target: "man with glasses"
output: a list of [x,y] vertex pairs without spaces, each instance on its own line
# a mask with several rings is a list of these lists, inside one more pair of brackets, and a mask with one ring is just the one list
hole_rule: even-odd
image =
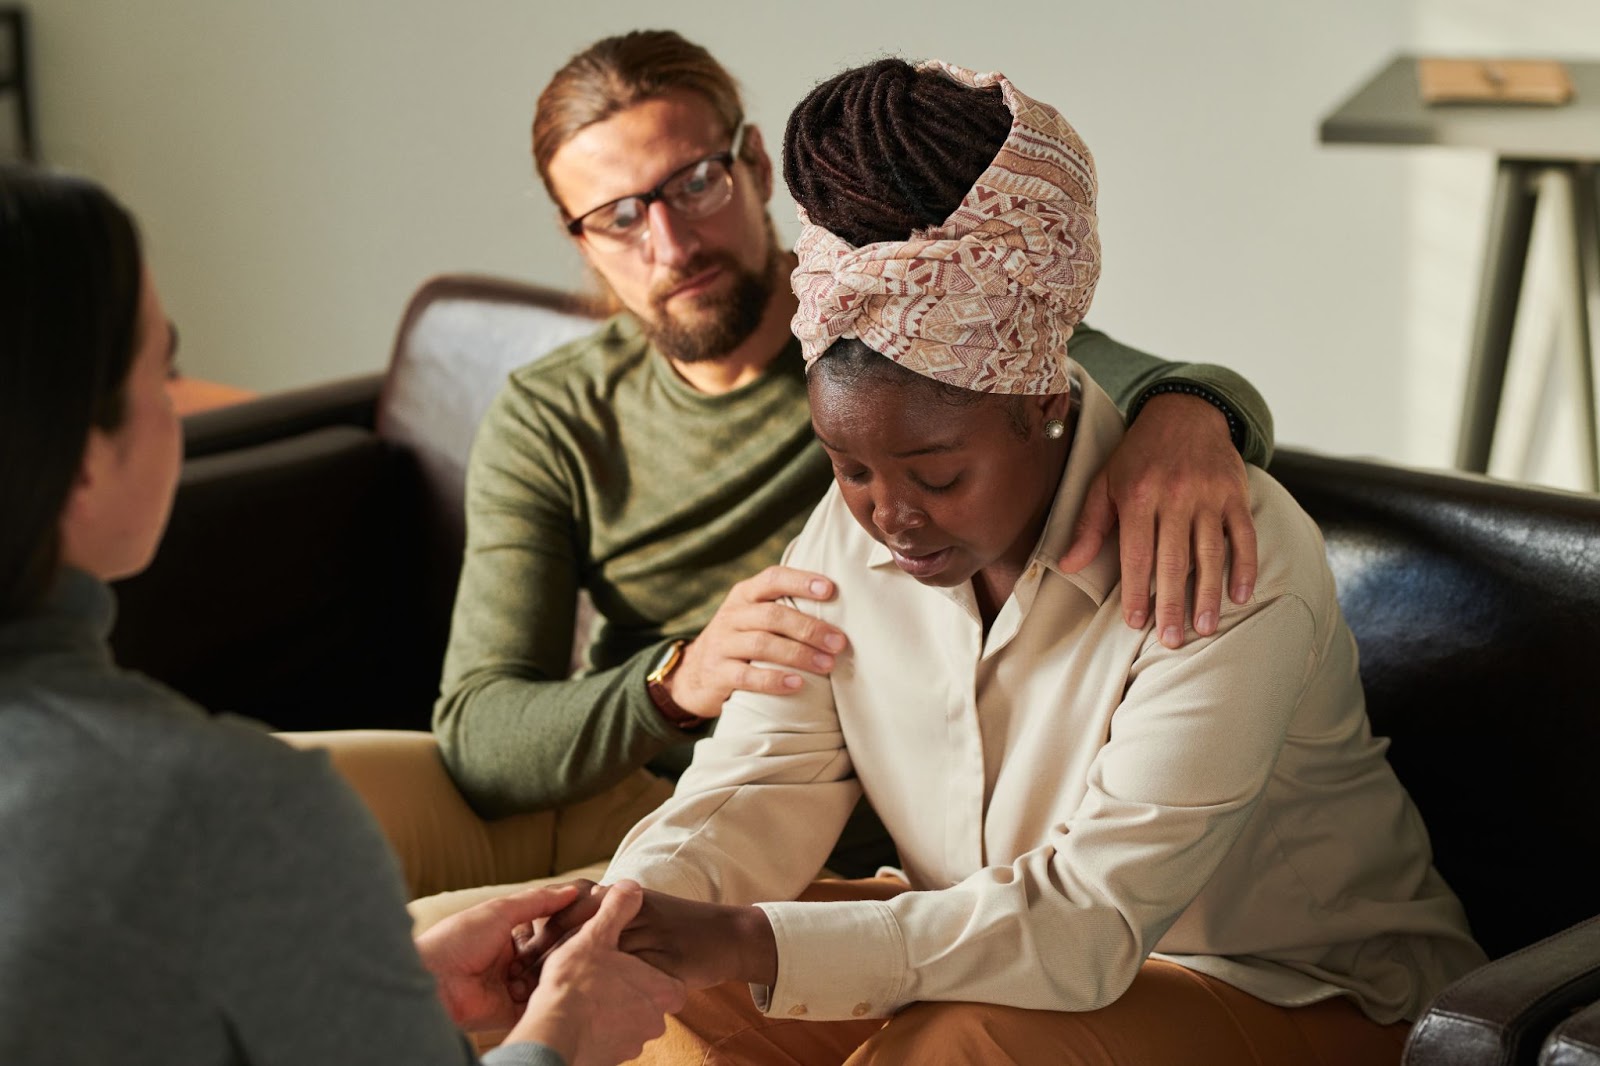
[[[733,689],[780,694],[800,687],[799,670],[828,673],[849,637],[786,605],[785,598],[827,598],[831,581],[775,565],[831,481],[830,468],[811,433],[802,360],[788,327],[797,302],[787,282],[794,257],[780,246],[767,208],[775,175],[761,132],[746,123],[733,79],[708,53],[673,33],[654,31],[604,39],[571,59],[540,95],[532,132],[536,166],[580,250],[622,309],[596,332],[514,373],[483,422],[468,471],[466,552],[434,726],[447,766],[475,808],[488,816],[560,807],[610,788],[644,765],[671,777],[687,763],[689,742],[705,733]],[[1066,568],[1089,563],[1112,525],[1120,520],[1127,620],[1146,625],[1151,574],[1155,573],[1156,629],[1169,646],[1216,628],[1226,536],[1235,556],[1228,596],[1247,599],[1256,570],[1243,458],[1263,464],[1271,447],[1270,414],[1250,384],[1220,367],[1167,364],[1080,326],[1069,351],[1138,421],[1103,474]],[[833,860],[842,873],[859,874],[891,859],[865,830],[850,835]],[[579,589],[587,590],[599,614],[579,676],[567,677]],[[617,832],[665,795],[666,788],[638,796],[618,820]],[[1195,567],[1192,616],[1184,609],[1191,556]]]

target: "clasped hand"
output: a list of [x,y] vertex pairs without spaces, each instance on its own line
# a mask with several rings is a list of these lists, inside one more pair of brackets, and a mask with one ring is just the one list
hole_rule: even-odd
[[441,922],[416,939],[418,954],[437,982],[439,997],[457,1024],[470,1031],[510,1030],[507,1042],[539,1042],[560,1052],[571,1066],[617,1062],[636,1056],[645,1043],[664,1031],[664,1015],[681,1009],[685,995],[683,983],[618,948],[618,939],[638,913],[644,897],[636,883],[622,882],[586,903],[588,922],[541,958],[536,972],[518,946],[532,939],[534,925],[573,906],[580,893],[576,884],[537,888],[487,902]]
[[[639,907],[617,939],[617,948],[684,983],[688,988],[700,988],[732,980],[768,985],[776,981],[777,957],[775,940],[767,917],[759,908],[693,901],[646,889]],[[531,973],[540,973],[574,936],[580,935],[605,913],[605,902],[617,889],[582,879],[563,887],[575,890],[575,900],[558,913],[527,928],[518,943],[518,953]]]

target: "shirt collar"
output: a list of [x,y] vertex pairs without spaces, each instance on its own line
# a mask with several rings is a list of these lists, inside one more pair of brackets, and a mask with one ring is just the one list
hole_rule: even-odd
[[1082,589],[1099,606],[1120,581],[1120,546],[1115,528],[1105,539],[1093,560],[1075,574],[1062,571],[1059,561],[1073,541],[1075,527],[1091,485],[1125,434],[1125,420],[1107,394],[1075,366],[1074,382],[1079,388],[1081,401],[1067,465],[1034,557],[1041,565]]

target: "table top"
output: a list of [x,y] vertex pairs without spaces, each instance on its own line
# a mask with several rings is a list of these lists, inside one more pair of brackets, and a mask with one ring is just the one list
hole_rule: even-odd
[[1600,60],[1563,60],[1576,92],[1572,101],[1556,106],[1501,104],[1425,104],[1419,95],[1416,56],[1397,56],[1321,122],[1320,138],[1323,143],[1345,143],[1458,146],[1491,150],[1503,157],[1560,161],[1600,161]]
[[166,384],[168,394],[177,413],[181,416],[256,399],[257,393],[230,385],[182,376],[178,376],[168,380]]

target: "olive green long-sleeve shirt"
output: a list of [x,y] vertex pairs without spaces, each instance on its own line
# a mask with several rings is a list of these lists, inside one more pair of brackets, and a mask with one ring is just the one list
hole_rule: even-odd
[[[682,768],[691,734],[666,721],[648,698],[644,677],[668,641],[694,636],[709,621],[731,586],[779,559],[831,482],[830,466],[812,434],[802,359],[794,341],[759,379],[730,393],[712,396],[693,390],[649,344],[634,320],[623,314],[586,337],[514,372],[483,419],[469,465],[466,489],[467,540],[434,727],[450,772],[476,809],[489,816],[561,806],[601,791],[646,762]],[[1199,384],[1226,401],[1245,427],[1245,460],[1264,465],[1272,444],[1271,413],[1250,383],[1221,367],[1165,362],[1080,326],[1068,350],[1125,412],[1154,386],[1171,380]],[[579,589],[587,590],[599,615],[578,674],[568,677]]]

